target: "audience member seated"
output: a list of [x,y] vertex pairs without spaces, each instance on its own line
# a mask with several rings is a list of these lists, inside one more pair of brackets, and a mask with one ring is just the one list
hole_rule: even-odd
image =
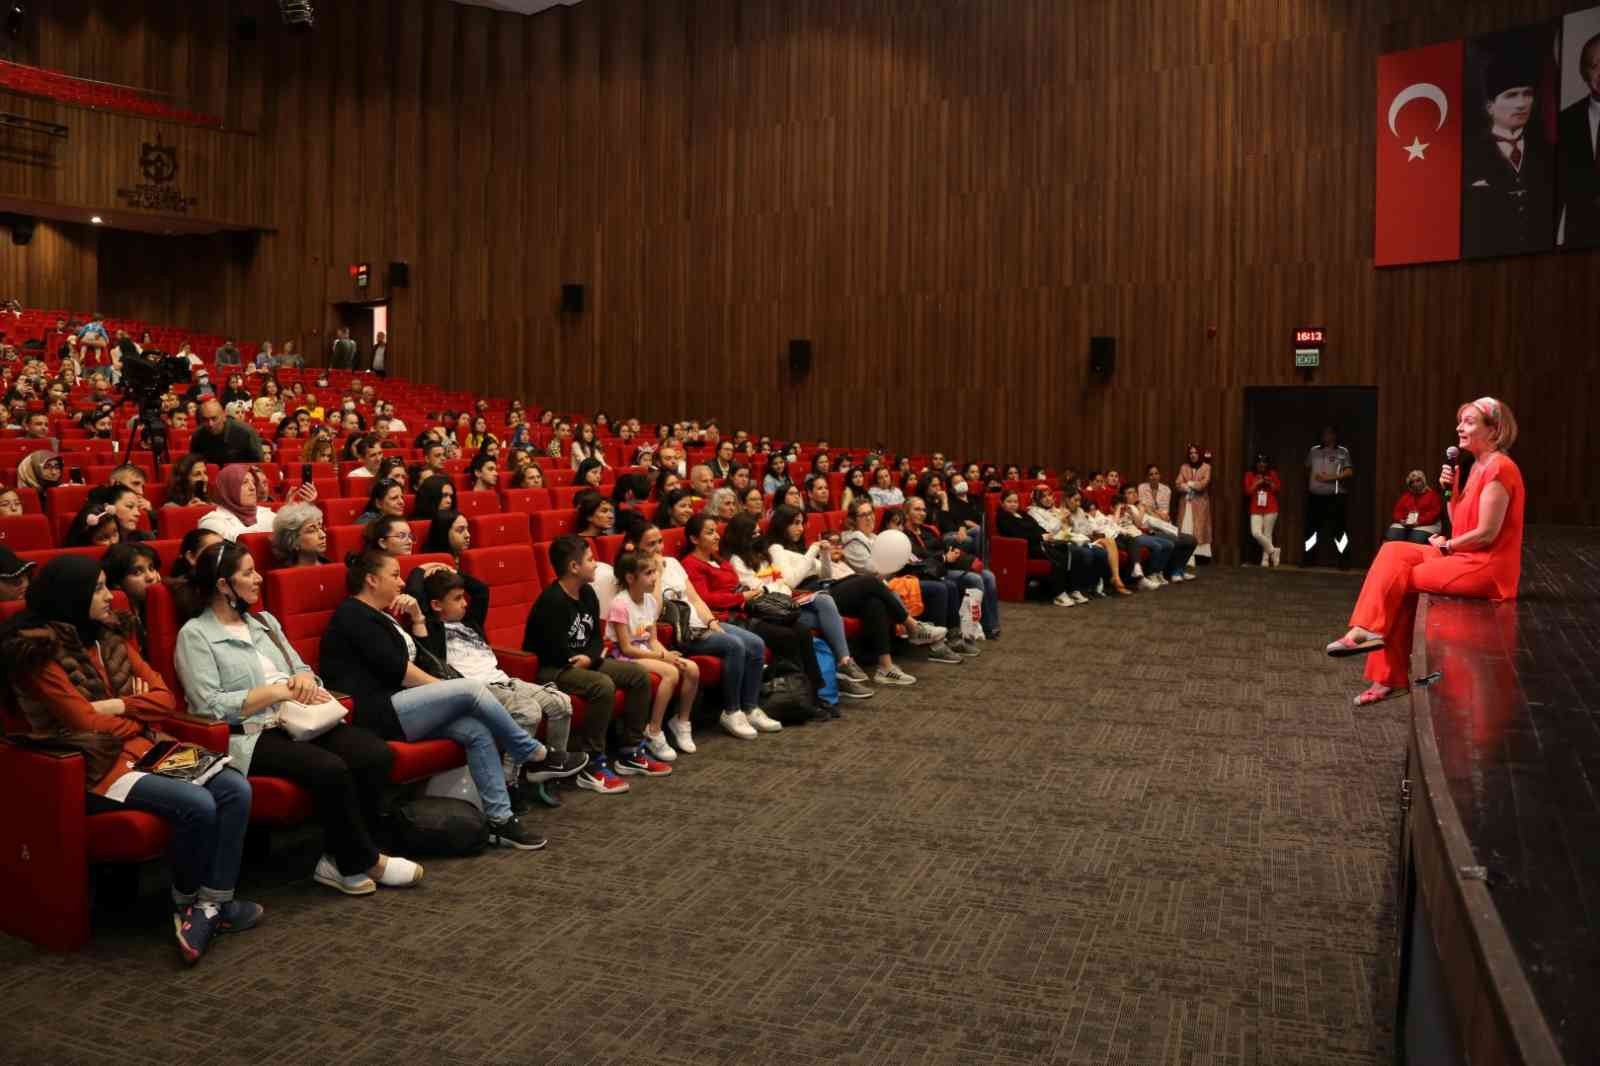
[[736,464],[734,442],[730,440],[720,440],[713,457],[707,465],[712,477],[718,479],[726,481],[731,475]]
[[[1131,555],[1122,551],[1117,542],[1118,529],[1114,519],[1094,509],[1092,503],[1086,503],[1082,490],[1073,488],[1066,497],[1063,506],[1074,541],[1090,546],[1103,554],[1106,579],[1119,595],[1133,595],[1132,590],[1127,588],[1122,574],[1125,569],[1131,574],[1133,559]],[[1098,586],[1088,594],[1101,597],[1108,594]]]
[[313,505],[305,503],[290,503],[281,508],[274,517],[272,528],[272,550],[280,566],[299,567],[328,564],[326,527],[322,512]]
[[613,530],[616,514],[616,507],[596,490],[585,490],[578,495],[575,502],[576,529],[579,535],[586,538],[609,535]]
[[903,492],[895,483],[895,471],[886,466],[880,466],[874,473],[873,483],[868,491],[873,503],[880,507],[901,507],[906,499]]
[[98,561],[82,556],[59,556],[42,568],[28,593],[26,610],[0,627],[0,668],[32,730],[83,753],[89,813],[123,808],[148,812],[169,822],[174,926],[180,956],[191,965],[201,959],[216,934],[245,931],[259,922],[261,906],[234,898],[251,800],[251,787],[241,774],[226,766],[202,786],[136,767],[162,736],[157,730],[162,718],[174,712],[175,702],[163,679],[126,639],[129,621],[112,610],[112,595]]
[[365,508],[356,518],[356,524],[364,525],[381,516],[404,518],[406,514],[404,487],[393,481],[385,478],[375,478]]
[[827,474],[818,472],[807,476],[803,493],[803,512],[807,514],[826,513],[835,510],[831,498],[831,491]]
[[484,452],[480,452],[475,455],[468,468],[468,474],[473,480],[471,491],[498,491],[498,464],[494,457]]
[[678,756],[663,732],[663,721],[675,694],[679,702],[674,721],[687,727],[699,685],[699,667],[691,660],[662,646],[655,629],[661,613],[656,591],[661,567],[658,559],[626,551],[617,558],[614,568],[616,591],[604,616],[609,627],[608,651],[611,656],[641,668],[658,678],[649,720],[644,729],[644,743],[653,757],[669,764]]
[[334,700],[285,637],[273,614],[250,609],[259,602],[263,580],[246,548],[223,541],[201,556],[185,589],[183,612],[188,619],[179,632],[174,662],[191,714],[225,721],[230,727],[229,753],[233,768],[248,776],[284,778],[310,791],[323,835],[324,851],[313,872],[315,882],[349,895],[371,894],[377,886],[404,887],[420,883],[424,869],[409,860],[383,855],[373,840],[394,755],[380,737],[364,728],[339,722],[319,735],[298,741],[279,723],[288,703],[314,707]]
[[[550,560],[558,580],[545,588],[527,617],[522,648],[539,658],[538,681],[555,684],[562,692],[583,698],[587,706],[578,743],[591,760],[577,777],[577,786],[604,794],[627,792],[630,786],[618,776],[663,776],[671,773],[671,766],[651,756],[645,746],[644,727],[650,718],[651,676],[639,666],[603,656],[604,629],[593,582],[596,568],[594,554],[587,540],[571,534],[557,538],[550,546]],[[624,706],[620,725],[621,749],[607,757],[608,735],[617,689],[624,691]]]
[[1179,569],[1177,580],[1193,580],[1196,575],[1191,571],[1195,570],[1193,558],[1199,543],[1194,536],[1181,532],[1175,523],[1171,509],[1172,493],[1171,487],[1163,483],[1159,466],[1151,463],[1146,469],[1146,479],[1137,485],[1137,499],[1147,527],[1175,544],[1174,556],[1182,556],[1183,564]]
[[147,544],[124,541],[112,546],[101,559],[108,586],[114,591],[125,592],[132,610],[133,634],[140,649],[146,649],[146,605],[149,588],[161,582],[161,561],[158,553]]
[[208,549],[222,542],[222,536],[211,530],[196,527],[184,535],[180,542],[178,556],[173,562],[167,575],[175,584],[187,580],[200,556]]
[[48,494],[63,483],[64,465],[61,455],[51,451],[33,451],[23,458],[17,468],[17,485],[20,490],[33,490],[36,494],[42,510],[48,511]]
[[[514,489],[540,489],[545,488],[546,484],[542,468],[535,462],[527,462],[511,476],[509,488]],[[620,480],[615,491],[620,491]]]
[[[979,561],[970,553],[957,545],[947,545],[939,529],[929,523],[926,501],[913,495],[902,510],[906,521],[904,531],[911,540],[915,560],[920,560],[920,577],[930,577],[944,582],[949,589],[949,614],[936,619],[950,631],[952,642],[959,638],[959,612],[967,590],[978,590],[981,598],[981,627],[987,639],[995,639],[1001,628],[996,578],[991,571],[975,569]],[[951,643],[952,650],[970,655],[977,654],[977,647]]]
[[[761,544],[783,584],[803,595],[812,591],[817,594],[801,615],[808,622],[807,611],[830,601],[838,614],[862,622],[862,646],[877,666],[872,680],[879,684],[900,685],[915,683],[915,678],[901,670],[893,661],[890,649],[895,625],[906,625],[910,630],[917,627],[901,601],[880,577],[857,573],[846,563],[840,534],[830,534],[807,547],[804,542],[806,515],[787,507],[777,509]],[[844,638],[842,624],[834,633],[828,615],[818,610],[819,621],[812,625],[823,633],[835,657],[840,695],[863,699],[873,696],[866,673],[854,660]]]
[[1439,494],[1428,486],[1425,473],[1419,469],[1408,473],[1405,487],[1392,509],[1392,522],[1385,534],[1385,541],[1408,541],[1425,545],[1431,536],[1439,534],[1442,527],[1443,502]]
[[[468,597],[467,612],[462,620],[466,625],[482,631],[490,604],[490,589],[484,582],[462,570],[461,555],[471,547],[470,527],[466,517],[456,512],[445,512],[434,516],[421,551],[427,554],[448,554],[452,563],[425,563],[412,570],[405,591],[425,607],[430,600],[422,582],[436,571],[443,569],[458,573]],[[397,530],[391,523],[389,537],[390,543],[405,547],[405,551],[391,554],[411,554],[411,545],[396,537]]]
[[661,496],[655,515],[655,524],[664,529],[684,527],[688,521],[696,512],[694,495],[687,489],[670,489],[665,495]]
[[198,526],[217,532],[224,540],[234,541],[240,533],[255,532],[271,532],[274,513],[267,507],[258,505],[260,494],[260,483],[251,467],[240,463],[224,467],[218,476],[215,492],[216,508],[201,518]]
[[[515,806],[521,802],[520,789],[523,782],[538,787],[552,780],[572,777],[587,767],[589,757],[567,751],[572,715],[571,699],[551,686],[540,686],[509,676],[502,668],[482,629],[483,611],[475,611],[470,578],[449,568],[437,566],[418,585],[424,593],[428,635],[419,642],[441,662],[461,677],[481,682],[517,724],[533,737],[544,723],[546,754],[542,760],[515,766],[508,755],[501,762]],[[487,607],[487,590],[478,582],[483,606]],[[422,573],[420,569],[413,572],[413,580]]]
[[29,585],[31,572],[37,567],[36,562],[20,560],[9,547],[0,544],[0,602],[17,602],[25,599]]
[[1128,485],[1121,488],[1121,501],[1116,509],[1115,516],[1121,536],[1118,543],[1125,539],[1138,558],[1140,553],[1148,550],[1150,566],[1146,568],[1135,562],[1134,577],[1140,577],[1140,587],[1150,590],[1159,589],[1175,577],[1181,581],[1182,562],[1179,558],[1178,546],[1172,539],[1151,531],[1142,508],[1138,505],[1138,491],[1136,485]]
[[1279,511],[1280,476],[1268,456],[1261,454],[1256,457],[1254,469],[1244,475],[1244,489],[1248,503],[1251,536],[1262,550],[1260,566],[1279,566],[1281,559],[1281,549],[1274,545],[1273,536]]
[[[822,679],[809,628],[797,616],[788,621],[750,615],[747,605],[767,594],[759,582],[744,583],[724,549],[714,518],[697,515],[685,533],[691,552],[682,560],[685,572],[702,601],[713,611],[723,612],[760,638],[775,654],[802,668],[815,696],[822,688]],[[784,726],[758,707],[724,712],[719,721],[725,731],[740,739],[755,739],[759,732],[776,733]],[[728,529],[755,559],[754,546],[757,536],[757,518],[743,513],[728,523]],[[820,705],[814,715],[819,722],[832,717],[832,711]]]
[[722,487],[713,490],[703,510],[718,520],[726,521],[732,518],[739,510],[737,495],[733,489],[726,487]]
[[769,455],[762,481],[762,487],[764,494],[772,496],[779,496],[791,483],[787,470],[788,460],[782,453]]
[[740,495],[740,507],[736,513],[748,514],[758,520],[762,519],[766,513],[766,499],[759,485],[752,485]]
[[1053,508],[1054,501],[1048,489],[1035,489],[1032,506],[1025,512],[1021,510],[1019,492],[1013,490],[1002,490],[1000,504],[996,512],[996,531],[998,536],[1026,541],[1028,558],[1049,562],[1050,570],[1041,582],[1046,593],[1057,606],[1070,607],[1086,600],[1081,589],[1076,597],[1072,588],[1075,576],[1082,580],[1082,575],[1073,574],[1069,542],[1063,534],[1065,526],[1061,517]]
[[575,475],[574,484],[581,487],[586,487],[597,491],[601,490],[606,468],[597,460],[590,459],[583,462],[579,467]]
[[26,513],[21,497],[16,489],[7,487],[0,487],[0,518],[18,517]]
[[418,485],[412,511],[411,517],[418,519],[432,519],[439,514],[456,511],[455,501],[456,491],[454,485],[445,474],[428,475]]
[[227,415],[222,404],[214,398],[205,400],[200,406],[201,427],[194,432],[190,441],[190,451],[204,457],[205,462],[221,466],[262,461],[261,440],[253,429]]
[[427,621],[419,602],[403,592],[399,564],[391,554],[367,550],[349,561],[346,586],[350,595],[335,611],[321,639],[320,656],[325,685],[354,697],[356,723],[388,740],[418,741],[433,738],[453,739],[466,750],[468,770],[482,800],[491,844],[527,850],[543,848],[545,840],[521,825],[511,807],[499,749],[504,748],[515,766],[545,758],[544,747],[513,721],[480,681],[465,679],[444,680],[418,665],[418,641],[427,636]]
[[604,448],[600,446],[597,440],[595,427],[587,422],[579,426],[576,437],[572,440],[570,452],[571,468],[580,472],[584,463],[590,461],[597,462],[604,469],[609,467],[604,457]]
[[945,544],[956,547],[976,559],[982,559],[981,517],[975,504],[963,500],[962,509],[964,518],[956,516],[944,475],[930,472],[919,479],[917,495],[922,498],[927,510],[927,524],[938,530]]

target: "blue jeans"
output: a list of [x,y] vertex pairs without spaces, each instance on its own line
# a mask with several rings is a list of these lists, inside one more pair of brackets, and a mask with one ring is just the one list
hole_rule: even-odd
[[759,706],[759,696],[764,667],[765,645],[759,636],[749,631],[730,624],[723,624],[721,632],[706,631],[697,639],[681,647],[684,654],[716,657],[722,661],[723,710],[728,711],[739,710],[750,711]]
[[133,785],[124,803],[118,806],[97,796],[91,810],[123,808],[151,813],[165,820],[170,826],[170,854],[174,896],[219,903],[232,900],[237,881],[253,791],[246,777],[227,767],[202,786],[156,774],[147,774]]
[[1150,552],[1150,558],[1144,568],[1144,573],[1148,576],[1166,573],[1169,559],[1175,546],[1173,541],[1166,538],[1147,534],[1134,537],[1133,544],[1136,552],[1148,548]]
[[954,609],[951,605],[952,589],[945,581],[917,577],[924,607],[921,620],[928,624],[948,628],[953,619]]
[[436,738],[453,739],[465,749],[468,769],[483,801],[485,814],[492,821],[504,821],[512,812],[499,750],[501,744],[517,765],[530,760],[544,747],[521,728],[482,683],[468,678],[418,686],[396,693],[391,701],[401,729],[409,741]]
[[836,663],[851,657],[840,613],[832,597],[825,592],[819,592],[800,612],[800,622],[808,628],[819,631],[834,654]]

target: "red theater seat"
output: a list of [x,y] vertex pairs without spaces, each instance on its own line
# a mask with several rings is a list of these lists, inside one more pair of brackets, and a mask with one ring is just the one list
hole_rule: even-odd
[[460,513],[470,516],[486,515],[500,512],[501,502],[497,493],[490,491],[459,491],[456,496],[456,508]]
[[532,548],[525,545],[472,548],[462,555],[462,570],[490,587],[490,607],[485,623],[485,632],[492,645],[520,649],[527,617],[543,586],[538,576]]
[[0,543],[16,552],[51,549],[55,544],[49,519],[41,514],[26,514],[16,517],[0,518]]
[[468,521],[472,548],[497,547],[511,545],[531,545],[532,541],[527,517],[522,514],[495,513],[469,517]]
[[558,537],[575,532],[575,516],[571,510],[553,510],[530,514],[529,519],[532,538],[535,543],[552,541]]
[[164,539],[180,539],[197,526],[202,518],[211,511],[215,509],[213,505],[205,504],[196,506],[178,507],[162,507],[156,513],[157,532]]
[[265,574],[266,602],[282,626],[286,637],[305,661],[315,669],[320,660],[320,639],[339,603],[345,598],[345,567],[336,563],[322,566],[278,569]]

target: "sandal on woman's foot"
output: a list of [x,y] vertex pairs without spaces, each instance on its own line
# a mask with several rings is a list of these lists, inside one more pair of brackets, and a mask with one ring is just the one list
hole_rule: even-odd
[[1347,635],[1327,645],[1325,650],[1330,657],[1345,657],[1366,654],[1379,650],[1385,645],[1383,635],[1372,633],[1359,627],[1351,631],[1355,636]]
[[1355,706],[1362,707],[1371,705],[1404,695],[1408,692],[1408,687],[1392,688],[1376,683],[1354,698],[1353,702]]

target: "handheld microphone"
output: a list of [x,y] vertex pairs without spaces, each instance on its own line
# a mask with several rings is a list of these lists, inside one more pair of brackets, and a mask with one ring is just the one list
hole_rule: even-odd
[[1452,467],[1453,475],[1451,486],[1444,491],[1444,498],[1447,503],[1452,499],[1454,489],[1459,479],[1459,467],[1460,449],[1455,446],[1449,446],[1445,452],[1445,462]]

